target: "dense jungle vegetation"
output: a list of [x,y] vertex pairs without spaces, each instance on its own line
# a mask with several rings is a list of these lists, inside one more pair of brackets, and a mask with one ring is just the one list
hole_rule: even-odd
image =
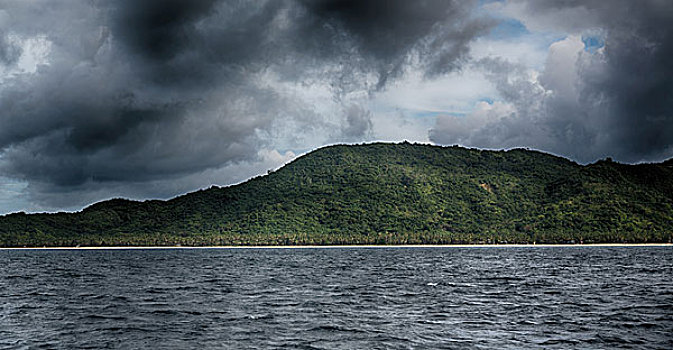
[[0,217],[0,246],[135,246],[265,245],[530,243],[671,242],[673,235],[673,159],[657,164],[625,165],[606,159],[585,166],[560,157],[523,149],[496,151],[411,144],[399,144],[336,145],[319,149],[297,159],[278,170],[234,186],[205,189],[166,201],[151,200],[142,202],[118,199],[97,203],[77,213],[11,214]]

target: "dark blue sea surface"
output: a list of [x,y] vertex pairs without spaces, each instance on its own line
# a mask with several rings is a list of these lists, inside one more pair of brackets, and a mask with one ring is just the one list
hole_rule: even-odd
[[342,248],[320,249],[185,249],[145,250],[0,250],[0,349],[232,349],[283,348],[312,349],[518,349],[522,348],[651,349],[673,349],[673,249],[669,247],[592,247],[508,248]]

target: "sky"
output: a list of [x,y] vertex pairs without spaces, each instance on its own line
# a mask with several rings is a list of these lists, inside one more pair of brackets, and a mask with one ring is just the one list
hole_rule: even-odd
[[624,163],[655,162],[673,157],[673,0],[507,0],[503,1],[399,0],[188,0],[79,0],[0,0],[0,214],[15,212],[74,211],[106,198],[164,199],[213,185],[227,186],[274,169],[315,148],[336,143],[395,142],[403,141],[493,149],[531,148],[562,156],[584,164],[608,157]]

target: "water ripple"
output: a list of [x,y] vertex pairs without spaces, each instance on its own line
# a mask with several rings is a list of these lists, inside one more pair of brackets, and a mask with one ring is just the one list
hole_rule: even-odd
[[224,348],[373,349],[447,348],[451,349],[598,348],[673,349],[673,251],[669,248],[506,248],[482,249],[456,248],[251,250],[216,249],[212,250],[0,251],[0,349],[179,348],[220,349]]

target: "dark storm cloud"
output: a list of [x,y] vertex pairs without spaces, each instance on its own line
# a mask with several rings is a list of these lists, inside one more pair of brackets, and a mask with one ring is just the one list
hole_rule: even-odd
[[537,29],[558,30],[584,36],[604,35],[605,46],[597,52],[574,47],[569,39],[551,48],[545,69],[534,84],[524,70],[510,63],[492,59],[485,60],[480,63],[505,99],[516,108],[504,114],[492,115],[483,122],[487,125],[476,126],[466,134],[453,135],[450,129],[454,124],[446,118],[431,131],[431,139],[443,143],[461,142],[475,146],[498,147],[531,146],[569,156],[581,161],[592,161],[598,158],[609,156],[625,161],[659,160],[673,155],[673,63],[673,2],[667,1],[534,1],[524,2],[523,21]]
[[[136,66],[142,66],[141,74],[149,83],[178,86],[182,89],[209,89],[226,81],[245,80],[240,75],[265,68],[275,60],[293,54],[280,45],[287,37],[273,38],[274,35],[284,35],[275,31],[276,19],[282,9],[290,9],[291,3],[287,1],[263,1],[251,2],[200,0],[196,1],[158,1],[127,1],[119,3],[112,10],[111,26],[116,37]],[[270,51],[274,51],[275,57],[271,57]]]
[[585,8],[596,17],[594,22],[607,30],[605,54],[600,60],[589,60],[580,67],[581,91],[581,103],[594,113],[602,111],[608,115],[596,137],[610,138],[604,146],[606,151],[613,148],[616,156],[633,161],[666,155],[671,156],[673,149],[673,77],[673,2],[656,0],[646,1],[589,1],[571,1],[543,3],[533,2],[529,3],[531,13],[554,11],[557,7]]
[[197,36],[196,22],[210,14],[216,2],[215,0],[194,0],[190,1],[172,0],[152,0],[142,1],[126,0],[117,2],[112,25],[121,40],[133,50],[151,59],[162,61],[173,58],[177,54],[189,47]]
[[[438,75],[458,68],[467,57],[469,42],[477,36],[486,32],[494,24],[490,20],[474,18],[470,12],[473,7],[454,1],[436,0],[414,1],[395,0],[395,1],[320,0],[316,1],[307,0],[303,3],[317,16],[312,19],[316,27],[310,30],[322,34],[327,38],[329,34],[340,35],[340,30],[354,42],[357,52],[367,58],[367,63],[376,65],[379,80],[378,84],[381,88],[389,78],[393,78],[402,73],[405,64],[414,59],[419,61],[428,76]],[[328,32],[336,29],[336,33]]]
[[[635,32],[624,32],[616,33],[606,48],[606,65],[597,67],[590,65],[586,66],[584,95],[590,102],[606,97],[606,103],[599,103],[597,107],[605,107],[613,116],[607,130],[615,135],[612,143],[608,147],[614,147],[627,159],[636,160],[640,157],[658,156],[658,153],[667,150],[670,157],[673,147],[673,64],[670,59],[673,55],[673,2],[659,2],[667,8],[653,8],[648,11],[637,9],[629,15],[640,19],[638,28]],[[603,75],[592,70],[605,68]]]
[[[33,197],[48,202],[48,193],[72,193],[71,204],[93,198],[85,194],[109,185],[113,188],[182,178],[239,162],[255,161],[261,149],[276,147],[266,134],[281,140],[279,121],[297,125],[293,130],[312,130],[310,125],[332,125],[322,116],[265,80],[269,74],[284,81],[307,85],[321,82],[332,87],[336,105],[348,91],[382,89],[387,80],[401,75],[408,66],[420,67],[430,76],[458,68],[465,58],[469,41],[487,29],[491,22],[468,15],[476,2],[424,1],[411,6],[408,1],[197,1],[15,1],[0,2],[0,64],[14,64],[20,55],[21,46],[7,40],[10,34],[22,40],[39,37],[49,44],[47,60],[36,67],[36,72],[6,76],[0,89],[0,174],[28,182]],[[343,104],[334,117],[344,125],[325,132],[325,140],[353,140],[371,134],[371,113]],[[375,76],[375,84],[369,84],[370,76]],[[61,197],[55,205],[65,205]]]
[[[130,2],[92,8],[89,3],[62,3],[58,12],[66,19],[74,20],[84,15],[84,20],[73,21],[71,25],[56,23],[50,27],[40,6],[27,6],[17,3],[7,12],[22,14],[24,18],[14,18],[12,29],[20,35],[43,33],[52,43],[51,61],[35,74],[11,77],[0,91],[1,116],[0,145],[3,149],[2,173],[36,183],[32,188],[60,192],[64,189],[93,183],[149,181],[179,176],[228,163],[255,157],[259,143],[255,138],[255,130],[268,126],[274,108],[280,104],[274,93],[247,81],[238,73],[214,65],[206,59],[205,44],[194,46],[189,41],[199,42],[195,27],[214,5],[194,2]],[[156,41],[164,43],[149,45]]]

